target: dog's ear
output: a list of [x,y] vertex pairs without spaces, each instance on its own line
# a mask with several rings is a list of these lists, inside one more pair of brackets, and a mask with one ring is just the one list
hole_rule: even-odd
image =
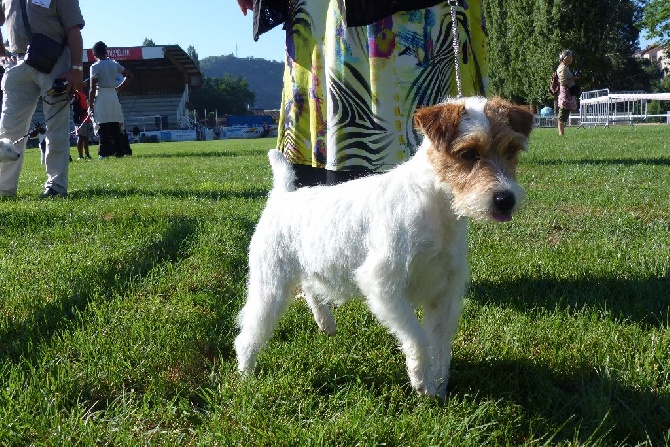
[[511,105],[508,111],[508,117],[511,129],[528,137],[532,131],[534,119],[533,115],[527,108],[515,105]]
[[443,150],[449,147],[453,141],[458,131],[458,124],[465,107],[463,103],[446,103],[437,105],[422,107],[416,111],[414,117],[414,122],[415,128],[421,132],[432,142],[436,149]]
[[508,123],[511,128],[516,132],[528,137],[532,130],[534,118],[530,110],[525,107],[513,104],[499,97],[496,97],[489,100],[486,106],[486,113],[491,117],[497,117]]

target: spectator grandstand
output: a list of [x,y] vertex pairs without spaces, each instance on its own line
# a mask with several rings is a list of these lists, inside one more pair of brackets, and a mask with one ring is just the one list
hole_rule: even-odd
[[[171,136],[184,132],[188,135],[178,139],[193,139],[205,133],[198,132],[198,124],[190,118],[187,107],[191,90],[201,88],[203,76],[198,66],[179,45],[167,45],[163,46],[133,47],[108,47],[108,56],[118,61],[135,75],[133,81],[119,93],[127,131],[136,128],[148,135],[158,135],[162,132],[169,131]],[[84,74],[86,80],[90,67],[95,61],[92,50],[86,49],[83,56]],[[45,119],[40,103],[33,117],[33,124],[37,122],[44,123]]]

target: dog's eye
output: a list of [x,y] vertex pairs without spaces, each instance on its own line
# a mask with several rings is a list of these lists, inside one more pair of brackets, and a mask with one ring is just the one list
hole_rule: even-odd
[[480,159],[480,155],[478,151],[474,148],[470,148],[463,151],[459,153],[459,157],[465,161],[474,162],[478,161]]

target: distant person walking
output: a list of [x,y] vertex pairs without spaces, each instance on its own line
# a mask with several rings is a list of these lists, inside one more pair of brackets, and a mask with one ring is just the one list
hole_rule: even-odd
[[570,113],[577,110],[576,96],[573,92],[576,85],[576,81],[580,78],[579,73],[573,73],[569,67],[573,63],[574,55],[571,50],[563,50],[559,56],[559,64],[557,71],[560,87],[558,99],[559,114],[558,115],[558,132],[560,136],[564,135],[565,124],[568,122]]
[[[98,60],[90,67],[90,80],[91,84],[89,93],[90,103],[89,107],[95,121],[99,126],[99,135],[100,139],[99,150],[99,158],[102,159],[112,155],[121,157],[132,153],[125,137],[122,132],[124,120],[123,114],[117,93],[134,78],[133,74],[117,62],[107,57],[107,47],[104,42],[100,41],[93,46],[94,57]],[[123,81],[118,84],[117,77],[120,73],[123,77]]]
[[76,90],[72,98],[73,120],[75,126],[75,132],[77,136],[77,141],[78,159],[80,160],[92,158],[89,152],[89,139],[92,132],[93,131],[91,118],[88,112],[88,102],[85,91],[80,90]]

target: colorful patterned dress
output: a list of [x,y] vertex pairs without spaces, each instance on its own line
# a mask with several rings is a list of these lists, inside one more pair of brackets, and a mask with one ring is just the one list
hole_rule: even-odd
[[[417,107],[438,103],[457,94],[450,6],[446,2],[428,8],[398,13],[367,26],[346,28],[339,6],[340,1],[290,0],[286,30],[287,58],[284,79],[284,88],[279,125],[278,146],[292,163],[337,171],[383,172],[408,159],[415,151],[421,138],[412,127],[413,114]],[[488,87],[487,54],[483,14],[481,1],[460,0],[457,10],[461,78],[463,95],[485,95]]]

